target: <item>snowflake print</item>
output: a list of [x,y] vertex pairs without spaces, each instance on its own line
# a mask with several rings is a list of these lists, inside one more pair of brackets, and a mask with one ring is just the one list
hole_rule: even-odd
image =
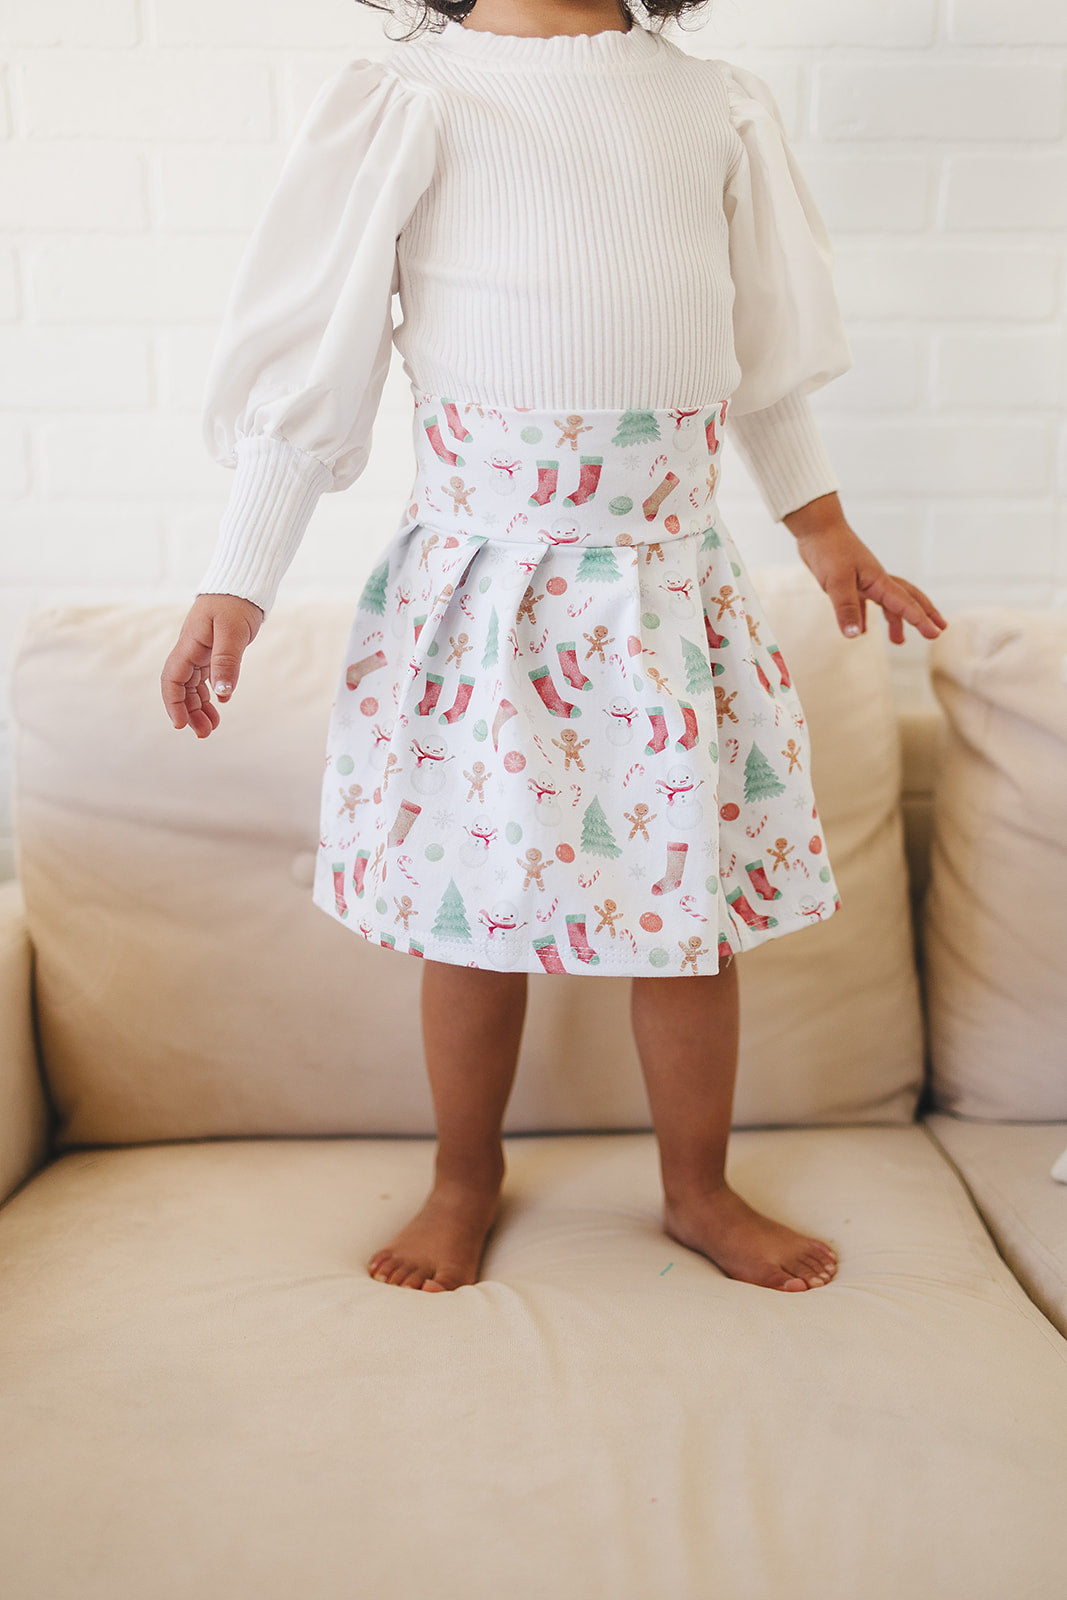
[[447,829],[451,828],[455,820],[455,816],[453,812],[446,809],[440,809],[435,813],[433,818],[435,826],[441,829]]

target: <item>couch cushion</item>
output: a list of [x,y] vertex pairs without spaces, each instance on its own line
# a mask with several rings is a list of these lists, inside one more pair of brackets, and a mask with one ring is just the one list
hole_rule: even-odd
[[995,1123],[957,1118],[947,1113],[930,1112],[923,1123],[962,1177],[1000,1252],[1033,1301],[1060,1330],[1067,1336],[1067,1187],[1049,1174],[1067,1145],[1067,1123]]
[[[185,615],[181,607],[63,606],[31,615],[17,655],[13,683],[18,861],[37,958],[37,992],[43,1053],[58,1117],[57,1146],[239,1134],[431,1133],[435,1124],[418,1031],[419,960],[371,946],[316,908],[311,899],[327,721],[351,614],[350,602],[278,605],[245,657],[237,691],[208,740],[173,731],[159,697],[159,675]],[[913,959],[899,799],[900,751],[885,642],[876,630],[849,642],[837,630],[830,603],[806,568],[763,569],[754,576],[804,705],[812,743],[813,780],[843,908],[830,919],[740,955],[742,1038],[734,1116],[738,1125],[912,1120],[922,1074],[921,1013]],[[505,1126],[508,1131],[648,1127],[648,1104],[629,1030],[627,978],[535,976],[523,1055]]]
[[504,1203],[477,1284],[436,1296],[373,1282],[364,1262],[418,1206],[432,1177],[433,1141],[220,1141],[65,1154],[0,1212],[0,1347],[4,1440],[0,1474],[0,1531],[7,1591],[23,1600],[292,1600],[292,1596],[557,1600],[707,1600],[890,1600],[1057,1594],[1067,1563],[1067,1346],[1009,1275],[955,1174],[920,1127],[739,1131],[731,1141],[729,1179],[757,1207],[830,1240],[841,1257],[836,1279],[821,1289],[789,1294],[738,1282],[662,1233],[656,1145],[647,1134],[509,1139]]
[[922,919],[934,1108],[959,1115],[994,1120],[1067,1120],[1067,1075],[1064,1051],[1067,1017],[1064,957],[1067,950],[1067,613],[988,607],[961,612],[930,646],[931,684],[947,715],[947,734],[935,797],[930,883]]

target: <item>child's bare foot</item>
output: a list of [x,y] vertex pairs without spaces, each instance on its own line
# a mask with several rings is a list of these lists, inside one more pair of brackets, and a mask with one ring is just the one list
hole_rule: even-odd
[[776,1289],[798,1291],[823,1285],[833,1277],[838,1262],[834,1251],[822,1242],[776,1222],[753,1209],[726,1185],[664,1205],[664,1230],[682,1244],[711,1258],[729,1277]]
[[498,1212],[500,1184],[445,1182],[438,1180],[420,1211],[384,1248],[376,1252],[368,1261],[368,1271],[377,1281],[434,1292],[454,1289],[476,1282],[485,1240]]

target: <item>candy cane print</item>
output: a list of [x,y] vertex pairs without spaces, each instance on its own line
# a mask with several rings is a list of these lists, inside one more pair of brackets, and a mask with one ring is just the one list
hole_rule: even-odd
[[400,855],[397,859],[397,864],[400,870],[415,886],[419,886],[419,880],[415,878],[409,869],[413,862],[413,858],[408,855]]
[[572,618],[577,618],[592,604],[595,597],[590,595],[582,605],[577,607],[572,603],[568,604],[567,608],[567,615]]
[[768,820],[768,815],[764,815],[758,824],[754,828],[750,825],[746,825],[746,835],[750,838],[756,837],[762,830]]
[[597,869],[588,880],[583,877],[581,873],[578,874],[578,881],[580,886],[585,889],[592,887],[600,876],[600,869]]
[[687,895],[682,897],[679,903],[682,909],[696,920],[707,924],[708,918],[693,909],[693,899],[692,895]]
[[730,751],[729,764],[731,765],[736,761],[739,750],[739,743],[737,739],[729,737],[725,740],[726,748]]
[[559,903],[558,897],[556,897],[545,911],[539,910],[535,913],[537,920],[546,923],[550,920]]
[[633,764],[627,772],[624,777],[622,786],[625,788],[629,783],[632,776],[636,773],[643,776],[646,769],[640,762]]

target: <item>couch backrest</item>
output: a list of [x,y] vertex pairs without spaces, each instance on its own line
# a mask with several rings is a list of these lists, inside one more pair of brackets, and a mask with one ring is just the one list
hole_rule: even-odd
[[[213,1136],[433,1133],[432,1105],[422,1060],[418,1010],[419,960],[370,946],[310,901],[326,733],[332,692],[351,617],[349,603],[280,603],[245,657],[239,688],[210,739],[174,733],[161,704],[158,677],[184,617],[182,606],[58,606],[31,615],[16,653],[13,688],[17,862],[36,954],[36,996],[45,1072],[58,1114],[57,1147]],[[901,756],[884,627],[847,642],[837,628],[831,604],[805,567],[751,571],[804,706],[812,748],[812,778],[843,907],[833,917],[736,957],[741,977],[742,1043],[733,1121],[739,1126],[912,1120],[922,1079],[923,1041],[901,822]],[[648,1128],[648,1106],[628,1023],[628,979],[532,976],[526,1036],[505,1132]]]
[[939,1110],[985,1120],[1067,1121],[1067,612],[999,607],[972,608],[953,619],[930,652],[931,685],[945,713],[946,740],[937,773],[929,889],[922,924],[929,1023],[932,1104]]

